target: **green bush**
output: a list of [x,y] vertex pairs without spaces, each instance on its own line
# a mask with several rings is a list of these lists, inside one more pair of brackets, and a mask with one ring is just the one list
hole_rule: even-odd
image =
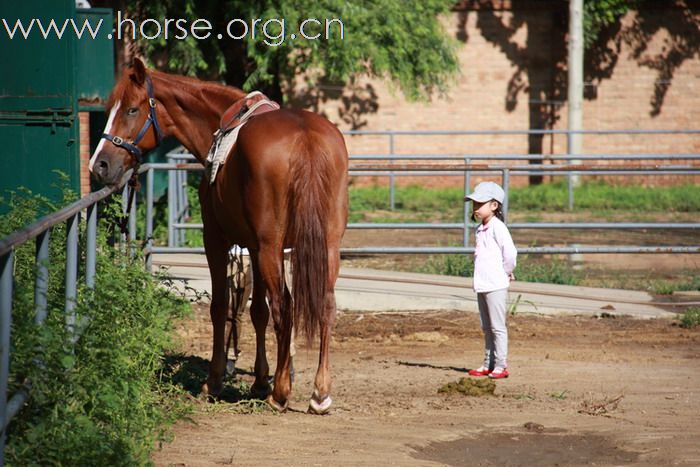
[[[143,268],[143,259],[107,245],[105,222],[100,222],[95,292],[80,285],[74,313],[81,336],[77,338],[67,329],[64,311],[65,281],[65,228],[61,225],[54,228],[51,235],[49,273],[48,314],[43,326],[34,325],[34,241],[15,249],[15,263],[9,393],[13,394],[25,383],[31,383],[30,398],[8,427],[5,457],[8,465],[146,465],[157,441],[167,435],[167,426],[183,413],[184,405],[169,394],[181,391],[160,379],[165,352],[172,347],[172,324],[190,308],[185,302],[163,287]],[[34,220],[37,212],[53,211],[56,207],[43,198],[15,194],[11,203],[14,208],[0,223],[0,235],[4,236]],[[117,207],[115,202],[106,209],[114,215]],[[82,274],[78,283],[85,284]],[[76,198],[71,194],[66,201]]]
[[685,328],[692,328],[696,326],[700,326],[700,307],[689,307],[686,311],[681,318],[681,326]]
[[474,266],[472,257],[469,255],[449,254],[451,255],[440,255],[430,256],[425,264],[420,268],[420,272],[432,274],[467,277],[473,277]]
[[518,260],[518,265],[515,272],[516,279],[520,281],[570,285],[577,285],[580,281],[579,277],[566,261],[555,258],[539,261],[532,259],[526,255],[522,255]]

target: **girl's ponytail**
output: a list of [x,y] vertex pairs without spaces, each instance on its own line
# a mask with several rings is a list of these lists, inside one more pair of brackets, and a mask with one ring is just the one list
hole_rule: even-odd
[[505,223],[502,203],[498,202],[498,207],[494,213],[495,216],[500,220]]

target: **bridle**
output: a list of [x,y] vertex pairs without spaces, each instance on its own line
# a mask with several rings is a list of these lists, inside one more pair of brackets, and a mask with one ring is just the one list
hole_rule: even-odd
[[128,142],[118,136],[103,133],[101,137],[111,142],[116,146],[123,148],[136,159],[136,165],[133,170],[133,173],[128,183],[129,187],[128,201],[126,211],[126,216],[123,218],[120,226],[122,234],[128,235],[127,222],[133,200],[138,183],[138,170],[142,161],[143,151],[137,146],[151,126],[153,126],[157,142],[156,146],[160,145],[163,138],[163,134],[157,119],[156,108],[156,101],[154,95],[152,82],[150,76],[146,75],[145,80],[148,98],[149,114],[141,129],[132,142]]
[[145,78],[146,87],[148,96],[149,114],[140,131],[132,142],[128,142],[119,136],[111,135],[107,133],[103,133],[101,138],[106,139],[115,145],[124,149],[135,157],[138,166],[142,163],[143,151],[137,146],[151,126],[153,126],[157,141],[157,146],[161,143],[163,136],[160,126],[157,119],[156,110],[156,101],[154,96],[151,78],[147,75]]

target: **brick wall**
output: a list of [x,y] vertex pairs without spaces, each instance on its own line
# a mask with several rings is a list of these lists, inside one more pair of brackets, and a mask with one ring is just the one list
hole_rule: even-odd
[[81,196],[84,196],[90,192],[90,177],[88,167],[90,156],[90,112],[79,112],[80,146],[80,184]]
[[[514,11],[510,1],[484,2],[473,0],[462,2],[444,22],[447,31],[462,42],[458,52],[462,71],[447,96],[435,97],[429,102],[406,103],[399,91],[382,81],[365,79],[355,84],[354,93],[346,87],[341,98],[317,103],[317,108],[343,129],[382,130],[524,130],[531,128],[567,129],[566,82],[566,45],[564,41],[568,18],[567,2],[518,2],[519,9]],[[654,59],[668,47],[673,34],[699,35],[699,31],[685,31],[672,27],[659,29],[640,56],[635,56],[630,40],[636,14],[632,12],[623,18],[622,27],[611,35],[609,44],[612,49],[619,48],[614,69],[609,77],[586,82],[587,93],[597,96],[583,104],[583,124],[585,129],[671,129],[700,128],[700,53],[686,60],[667,77],[658,70],[664,66],[663,60],[655,64]],[[566,136],[559,135],[528,139],[526,135],[490,136],[449,136],[395,137],[394,148],[396,153],[519,153],[562,154],[566,152]],[[583,135],[583,152],[591,154],[628,153],[700,153],[700,135],[617,135],[611,136]],[[389,152],[389,141],[387,136],[348,136],[346,140],[351,154]],[[700,177],[654,177],[613,177],[617,181],[654,184],[676,183],[689,180],[700,181]],[[461,186],[461,178],[421,177],[420,184]],[[659,89],[666,90],[660,112],[655,112],[652,102]],[[666,22],[678,22],[679,11],[659,11]],[[527,184],[527,177],[512,177],[513,184]],[[296,95],[310,96],[314,90],[299,88]],[[419,180],[405,179],[409,183]]]

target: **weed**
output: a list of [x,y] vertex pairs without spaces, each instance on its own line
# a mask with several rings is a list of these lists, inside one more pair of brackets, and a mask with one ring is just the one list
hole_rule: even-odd
[[686,328],[692,328],[700,325],[700,307],[689,307],[685,312],[681,318],[680,323],[681,327]]

